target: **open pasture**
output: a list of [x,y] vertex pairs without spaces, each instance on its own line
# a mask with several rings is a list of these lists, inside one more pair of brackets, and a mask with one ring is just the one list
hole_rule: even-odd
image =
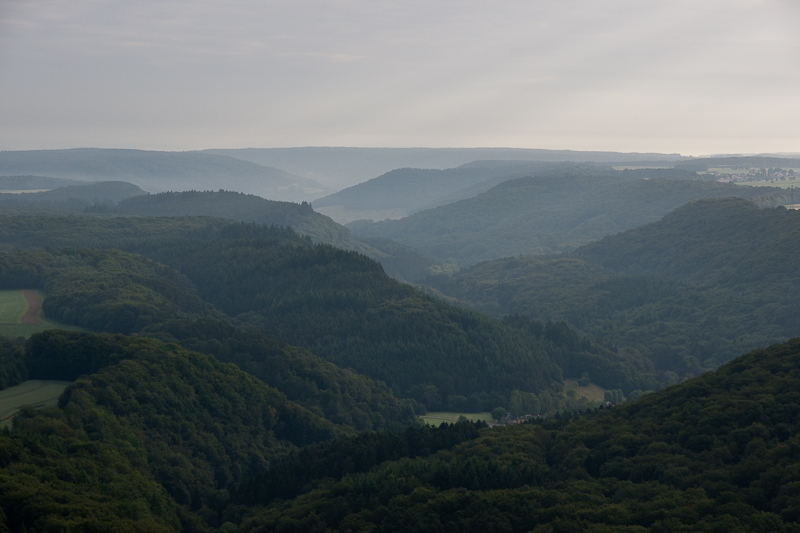
[[29,405],[39,408],[56,405],[58,399],[70,382],[63,381],[29,380],[15,386],[0,391],[0,427],[9,427],[14,414],[24,405]]
[[5,290],[0,292],[0,323],[5,324],[19,324],[28,309],[28,302],[21,291]]
[[573,379],[564,379],[564,393],[571,389],[575,390],[577,398],[585,397],[589,400],[599,402],[604,402],[604,395],[607,390],[595,384],[591,383],[587,386],[579,386],[577,381]]
[[463,416],[472,421],[476,421],[480,420],[485,422],[489,422],[492,420],[490,412],[474,413],[439,412],[430,412],[426,415],[418,417],[425,423],[429,425],[438,426],[443,422],[450,424],[458,422],[459,417]]
[[44,297],[43,291],[28,289],[30,290],[6,290],[0,291],[0,336],[11,337],[23,337],[27,338],[36,333],[50,329],[82,329],[63,324],[45,317],[41,308]]

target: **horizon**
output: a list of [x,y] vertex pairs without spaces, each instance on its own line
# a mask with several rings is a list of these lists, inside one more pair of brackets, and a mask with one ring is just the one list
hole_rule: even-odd
[[260,3],[242,0],[230,4],[146,1],[134,4],[35,0],[23,3],[0,2],[0,150],[66,149],[78,146],[173,151],[251,147],[520,147],[530,149],[702,155],[796,152],[800,143],[796,127],[800,114],[793,89],[800,81],[795,59],[800,48],[800,6],[787,0],[713,0],[702,5],[683,0],[661,5],[612,0],[600,6],[586,0],[490,6],[477,2],[404,3],[330,2]]

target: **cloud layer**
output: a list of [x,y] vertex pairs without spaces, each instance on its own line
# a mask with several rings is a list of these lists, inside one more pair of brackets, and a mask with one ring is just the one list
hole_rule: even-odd
[[800,11],[790,0],[728,0],[645,2],[638,0],[436,1],[372,2],[363,0],[231,1],[0,0],[0,150],[84,146],[172,149],[259,146],[494,146],[701,153],[799,151]]

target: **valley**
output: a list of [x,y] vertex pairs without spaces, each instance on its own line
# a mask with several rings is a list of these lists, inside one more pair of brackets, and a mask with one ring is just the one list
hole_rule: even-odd
[[[646,164],[474,161],[449,169],[397,169],[330,196],[348,214],[397,209],[397,220],[338,222],[316,211],[315,206],[225,190],[146,193],[135,185],[46,181],[80,179],[79,173],[45,179],[20,166],[7,182],[20,190],[51,189],[0,202],[0,530],[243,531],[532,531],[795,531],[800,525],[795,493],[798,377],[800,214],[789,205],[791,190],[720,183],[703,174],[710,167],[692,160]],[[110,154],[131,164],[147,154]]]

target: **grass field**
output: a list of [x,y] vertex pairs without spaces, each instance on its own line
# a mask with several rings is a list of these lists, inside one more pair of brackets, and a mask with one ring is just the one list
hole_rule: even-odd
[[22,291],[17,291],[5,290],[0,292],[0,323],[16,324],[20,322],[28,308],[27,301],[23,295]]
[[[22,290],[5,290],[0,292],[0,336],[11,337],[21,337],[28,338],[35,333],[51,329],[71,329],[82,330],[82,328],[67,325],[47,318],[41,310],[37,314],[38,324],[26,324],[20,323],[28,310],[28,303]],[[44,300],[44,292],[36,290],[40,302]]]
[[30,405],[39,408],[56,405],[59,397],[70,383],[65,381],[53,381],[29,380],[18,385],[0,391],[0,427],[10,427],[13,415],[24,405]]
[[443,422],[452,423],[456,423],[461,415],[472,421],[477,421],[479,420],[487,422],[492,420],[491,416],[489,412],[477,413],[466,413],[444,412],[429,412],[427,415],[418,417],[424,422],[429,425],[438,426]]
[[583,387],[579,386],[576,380],[570,379],[564,379],[564,392],[573,389],[575,390],[578,398],[585,397],[590,400],[598,402],[604,402],[604,393],[608,390],[594,384]]

